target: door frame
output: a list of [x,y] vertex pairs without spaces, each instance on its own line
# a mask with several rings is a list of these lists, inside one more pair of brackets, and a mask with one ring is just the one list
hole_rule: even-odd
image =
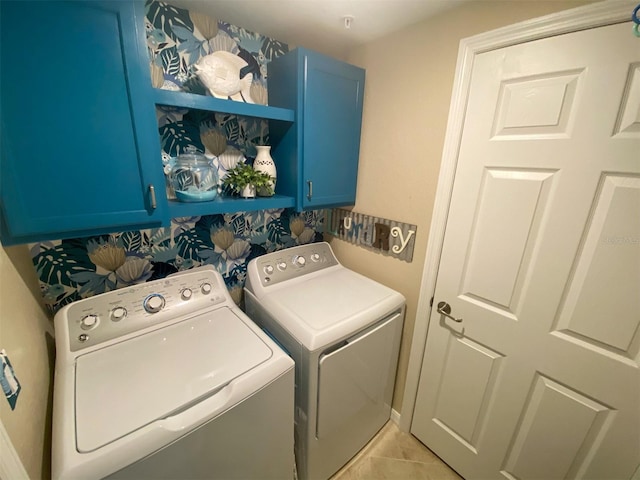
[[2,422],[0,419],[0,479],[15,479],[28,480],[29,476]]
[[[558,35],[630,21],[637,0],[607,0],[600,2],[536,18],[460,40],[459,49],[442,158],[420,289],[399,425],[401,430],[409,433],[412,422],[431,313],[431,299],[434,295],[439,264],[444,241],[445,229],[455,176],[465,114],[471,83],[472,67],[476,55],[501,48]],[[630,28],[629,34],[634,35]]]

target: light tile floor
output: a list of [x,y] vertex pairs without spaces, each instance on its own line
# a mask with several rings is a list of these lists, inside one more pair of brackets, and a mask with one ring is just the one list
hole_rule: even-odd
[[463,480],[453,470],[413,436],[408,433],[402,432],[394,422],[389,421],[374,438],[352,460],[329,480]]

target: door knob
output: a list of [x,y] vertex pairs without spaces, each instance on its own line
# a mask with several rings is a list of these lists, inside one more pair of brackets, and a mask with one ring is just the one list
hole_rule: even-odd
[[439,302],[437,306],[437,312],[446,317],[454,321],[459,323],[463,321],[463,319],[461,318],[455,318],[455,317],[451,315],[451,308],[449,304],[445,302]]

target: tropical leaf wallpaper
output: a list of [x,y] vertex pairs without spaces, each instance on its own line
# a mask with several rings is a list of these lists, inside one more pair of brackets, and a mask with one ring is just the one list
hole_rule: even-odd
[[[172,219],[171,227],[138,231],[118,232],[107,235],[30,244],[31,255],[39,278],[44,301],[52,315],[68,303],[108,291],[164,277],[169,274],[206,264],[212,265],[221,273],[235,302],[241,304],[247,263],[256,256],[293,246],[322,240],[323,211],[313,211],[300,214],[291,209],[262,211]],[[267,64],[270,60],[288,51],[287,45],[229,24],[157,1],[147,1],[146,6],[146,32],[152,71],[159,66],[162,71],[162,88],[181,90],[204,94],[205,90],[192,73],[192,65],[203,55],[222,50],[239,55],[247,64],[246,71],[253,74],[251,98],[266,101]],[[189,145],[215,156],[225,152],[238,152],[250,160],[256,156],[255,145],[268,144],[268,124],[262,120],[171,108],[157,108],[157,116],[164,161],[179,154]],[[218,165],[223,177],[225,167]]]

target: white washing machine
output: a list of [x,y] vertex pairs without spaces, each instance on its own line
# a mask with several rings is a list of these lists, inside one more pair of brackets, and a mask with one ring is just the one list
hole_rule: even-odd
[[55,320],[57,354],[55,372],[52,453],[53,479],[127,478],[132,479],[206,479],[293,478],[294,362],[234,304],[220,275],[211,267],[199,267],[173,276],[109,292],[69,304],[57,313]]
[[296,459],[299,477],[303,479],[327,479],[351,459],[379,430],[389,420],[406,301],[401,294],[342,266],[327,243],[316,243],[282,250],[255,258],[249,263],[245,291],[246,313],[272,336],[292,355],[296,365]]

